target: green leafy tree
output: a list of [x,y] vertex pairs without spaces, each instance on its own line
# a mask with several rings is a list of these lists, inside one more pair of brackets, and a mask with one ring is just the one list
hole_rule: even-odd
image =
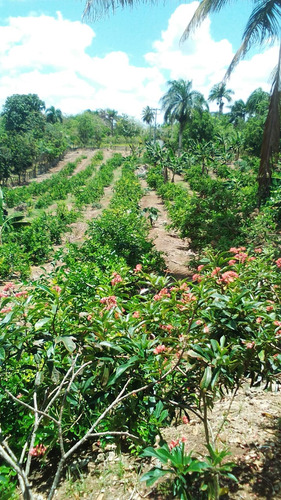
[[181,150],[182,146],[182,142],[183,132],[188,122],[190,122],[195,109],[204,111],[203,110],[208,106],[202,94],[198,91],[192,90],[192,82],[181,79],[168,82],[169,88],[166,94],[162,97],[161,102],[164,113],[164,121],[172,123],[176,121],[179,123],[179,130],[178,149]]
[[92,117],[90,111],[89,113],[88,111],[77,117],[77,130],[79,139],[83,146],[89,145],[90,142],[94,135],[94,126]]
[[234,94],[233,90],[229,89],[226,88],[226,83],[222,82],[222,83],[215,84],[212,88],[209,94],[208,100],[211,102],[216,101],[218,106],[219,106],[219,113],[221,114],[223,113],[224,101],[230,102],[232,98],[233,97],[230,96]]
[[43,134],[45,124],[45,120],[42,112],[45,107],[45,103],[35,94],[14,94],[6,99],[3,109],[2,115],[4,118],[4,126],[6,131],[18,133],[32,131],[34,136],[39,136]]
[[12,174],[17,175],[20,184],[22,177],[24,180],[27,169],[31,168],[36,154],[36,145],[33,137],[29,134],[9,134],[9,147],[11,156]]
[[122,115],[117,122],[116,127],[116,133],[126,138],[127,139],[131,139],[136,136],[139,135],[141,130],[139,125],[132,119],[130,118],[126,115]]
[[210,141],[214,139],[215,131],[215,117],[213,117],[209,111],[200,111],[195,109],[192,114],[192,122],[188,123],[183,136],[183,142],[184,146],[186,141],[191,138],[191,139],[199,141]]

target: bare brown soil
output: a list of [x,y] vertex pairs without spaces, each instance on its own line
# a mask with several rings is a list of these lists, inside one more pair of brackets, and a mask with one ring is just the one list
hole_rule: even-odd
[[[237,464],[233,471],[238,480],[237,484],[233,482],[222,481],[222,485],[226,490],[222,500],[276,500],[281,499],[281,477],[280,473],[281,459],[280,411],[281,407],[280,392],[266,391],[259,389],[254,389],[245,384],[238,392],[229,411],[231,394],[216,403],[210,418],[214,436],[220,430],[217,445],[220,449],[227,447],[232,455],[227,458]],[[172,500],[172,495],[165,492],[162,484],[148,488],[140,479],[141,475],[155,464],[154,460],[145,462],[140,459],[131,457],[127,454],[118,455],[110,446],[103,449],[94,444],[86,450],[80,462],[74,460],[70,466],[69,479],[63,482],[57,491],[55,496],[56,500],[76,499],[81,498],[89,500],[140,500],[146,498],[153,500]],[[193,451],[198,458],[206,453],[203,424],[190,412],[190,422],[182,425],[180,414],[174,426],[163,430],[163,435],[168,443],[172,440],[186,438],[186,448],[187,452]]]
[[[188,265],[190,258],[194,257],[194,253],[190,249],[188,245],[188,239],[181,239],[176,231],[167,228],[170,223],[171,223],[163,202],[154,190],[150,190],[144,180],[142,180],[142,186],[145,190],[145,195],[141,201],[141,209],[155,207],[159,211],[157,220],[153,224],[150,231],[150,237],[153,241],[155,246],[158,251],[163,252],[163,256],[166,264],[168,273],[177,279],[182,279],[190,275],[190,271]],[[181,181],[179,175],[175,181]]]

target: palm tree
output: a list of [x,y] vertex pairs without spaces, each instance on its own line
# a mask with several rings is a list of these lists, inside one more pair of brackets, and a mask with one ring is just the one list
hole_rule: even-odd
[[[280,0],[253,0],[254,7],[245,28],[241,45],[233,58],[225,75],[225,79],[228,78],[237,64],[245,55],[254,44],[258,43],[262,46],[266,41],[272,44],[276,41],[280,42],[280,24],[279,22],[281,13],[280,4]],[[281,43],[280,47],[276,71],[274,76],[267,119],[265,125],[261,153],[261,159],[258,177],[259,189],[259,204],[269,195],[271,183],[271,172],[272,168],[276,162],[280,144],[280,77]],[[202,0],[182,36],[182,41],[186,40],[194,28],[201,24],[208,14],[218,11],[230,1],[228,0]]]
[[192,90],[192,82],[181,79],[168,82],[169,88],[166,94],[161,99],[162,110],[164,111],[164,121],[172,123],[176,121],[179,123],[179,138],[178,149],[181,150],[182,146],[182,138],[184,129],[187,123],[191,120],[192,114],[194,109],[202,110],[207,108],[208,106],[202,94],[198,91]]
[[155,111],[151,108],[148,106],[147,106],[143,109],[142,114],[142,121],[148,124],[149,126],[149,136],[151,140],[151,130],[152,124],[154,120],[155,116]]
[[262,89],[263,88],[258,88],[251,93],[247,100],[246,105],[246,110],[248,114],[250,117],[255,116],[261,116],[265,115],[268,110],[269,104],[269,94]]
[[233,90],[229,89],[226,88],[226,83],[222,82],[222,83],[215,84],[212,88],[209,95],[208,99],[210,102],[217,101],[217,105],[219,106],[219,114],[223,114],[224,99],[225,99],[229,102],[232,100],[231,95],[234,94]]
[[60,109],[57,109],[53,106],[49,107],[51,108],[46,109],[46,121],[53,124],[58,122],[58,121],[62,123],[63,119],[63,117],[62,113]]
[[111,136],[113,136],[114,130],[114,124],[116,123],[118,116],[118,112],[115,110],[111,109],[107,109],[105,112],[105,115],[108,122],[109,120],[111,131]]
[[241,99],[240,99],[236,101],[235,101],[231,108],[230,112],[229,117],[230,122],[234,124],[234,126],[236,126],[240,123],[245,121],[246,114],[247,110],[245,102]]

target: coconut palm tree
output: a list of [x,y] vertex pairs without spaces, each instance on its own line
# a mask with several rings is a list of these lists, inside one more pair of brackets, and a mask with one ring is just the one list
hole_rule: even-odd
[[114,130],[114,126],[117,120],[118,116],[118,112],[115,110],[111,109],[107,109],[105,112],[105,115],[108,122],[109,120],[111,132],[111,136],[113,136]]
[[184,128],[191,119],[193,111],[196,109],[200,110],[207,109],[208,106],[202,94],[198,91],[192,90],[192,82],[181,79],[168,82],[169,88],[166,94],[161,99],[162,110],[164,111],[164,122],[174,123],[176,120],[179,124],[179,136],[178,149],[181,150],[182,146],[182,139]]
[[51,108],[46,109],[46,121],[53,124],[58,122],[58,121],[62,123],[63,119],[63,117],[62,113],[60,109],[57,109],[53,106],[49,107]]
[[235,127],[236,126],[240,123],[245,121],[246,114],[247,110],[245,102],[241,99],[235,101],[231,108],[229,115],[229,119],[231,123],[233,123]]
[[223,112],[224,103],[224,99],[230,102],[232,98],[231,97],[232,94],[234,94],[233,90],[229,89],[226,88],[226,83],[222,82],[222,83],[215,84],[210,91],[208,99],[210,102],[217,101],[217,105],[219,106],[219,114],[222,114]]
[[258,88],[251,93],[246,102],[246,110],[247,112],[250,117],[255,116],[261,116],[265,115],[268,110],[269,104],[269,94],[262,89],[263,88]]
[[147,106],[143,109],[142,114],[142,121],[148,125],[149,125],[149,136],[151,140],[151,130],[152,124],[155,118],[155,111],[151,108],[148,106]]

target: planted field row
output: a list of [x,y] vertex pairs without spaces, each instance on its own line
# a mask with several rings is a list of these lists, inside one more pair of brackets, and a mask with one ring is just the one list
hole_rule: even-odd
[[80,187],[84,186],[88,178],[92,176],[96,169],[98,163],[102,161],[103,156],[102,152],[98,152],[94,157],[89,165],[82,171],[74,175],[72,175],[75,170],[84,157],[77,158],[76,162],[70,162],[58,173],[53,175],[52,177],[41,182],[32,182],[27,186],[19,187],[5,192],[5,202],[9,208],[14,207],[22,203],[25,203],[29,206],[35,206],[35,208],[47,208],[55,200],[65,200],[69,194]]
[[[133,171],[136,162],[126,161],[109,208],[90,226],[87,241],[78,249],[74,244],[65,256],[63,264],[53,276],[53,282],[45,281],[20,288],[7,284],[1,295],[1,323],[4,333],[0,338],[1,388],[1,439],[12,468],[20,463],[23,492],[32,490],[33,470],[47,475],[46,491],[52,499],[64,469],[87,441],[104,446],[115,441],[121,450],[130,450],[135,454],[157,458],[158,462],[143,478],[151,486],[160,476],[171,475],[174,494],[179,497],[188,489],[191,498],[205,498],[222,482],[226,491],[234,481],[231,471],[233,464],[224,460],[227,454],[223,446],[213,440],[209,419],[214,402],[228,391],[237,390],[247,376],[253,383],[261,379],[270,383],[280,372],[280,310],[281,262],[273,253],[257,248],[251,253],[240,247],[218,254],[211,252],[203,259],[192,282],[173,282],[167,277],[156,273],[157,263],[152,274],[146,271],[153,261],[151,244],[146,239],[148,225],[139,212],[140,185]],[[199,415],[206,432],[207,455],[199,454],[191,448],[184,435],[168,444],[162,439],[157,446],[154,441],[164,428],[181,419],[187,426],[192,414]],[[12,495],[14,485],[9,466],[0,470]],[[165,470],[167,460],[174,464],[172,471]],[[51,462],[56,473],[48,474]]]
[[[54,214],[43,212],[38,216],[32,218],[28,224],[22,227],[17,227],[7,226],[3,232],[3,243],[0,247],[0,275],[2,280],[12,276],[19,276],[24,277],[28,276],[30,265],[42,263],[52,255],[53,245],[61,244],[61,237],[63,233],[69,231],[69,224],[75,221],[79,216],[78,210],[72,209],[69,210],[63,201],[58,201]],[[97,160],[96,158],[87,171],[84,176],[84,171],[73,176],[73,182],[65,177],[67,171],[69,176],[69,168],[66,168],[61,176],[56,174],[54,179],[50,179],[50,182],[46,181],[48,185],[55,186],[58,182],[63,185],[64,179],[68,189],[72,190],[73,197],[76,207],[80,208],[86,204],[96,202],[102,197],[104,189],[113,179],[113,171],[122,161],[121,155],[116,155],[101,166],[97,173],[95,163]],[[49,199],[47,191],[43,196]],[[96,174],[92,179],[91,176],[94,171]],[[59,193],[54,188],[53,193]],[[25,191],[24,187],[17,190],[23,189]]]

